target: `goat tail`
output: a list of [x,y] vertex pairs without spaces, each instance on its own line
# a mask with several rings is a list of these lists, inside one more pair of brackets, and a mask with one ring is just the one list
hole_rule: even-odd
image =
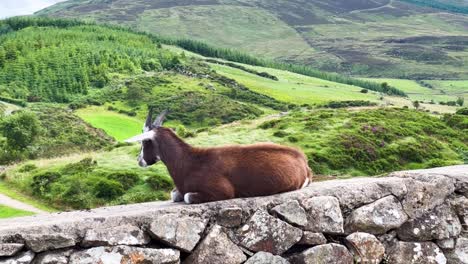
[[309,166],[306,167],[307,171],[307,176],[302,187],[303,188],[307,187],[312,181],[313,177],[313,175],[312,171]]

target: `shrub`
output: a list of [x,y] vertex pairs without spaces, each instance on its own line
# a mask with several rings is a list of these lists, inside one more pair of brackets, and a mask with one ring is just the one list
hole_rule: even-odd
[[176,128],[176,132],[180,137],[185,138],[194,137],[195,135],[195,133],[191,131],[189,131],[185,126],[181,125],[180,125]]
[[277,120],[270,120],[263,123],[259,125],[259,128],[264,129],[268,129],[276,127],[281,121],[280,119],[275,119]]
[[146,180],[146,182],[152,189],[157,190],[168,190],[172,188],[173,188],[173,184],[172,180],[164,176],[156,175],[150,175]]
[[115,172],[110,174],[106,177],[110,180],[113,180],[119,182],[125,190],[127,190],[133,187],[137,184],[140,179],[140,178],[137,173],[133,172]]
[[287,136],[289,135],[288,133],[281,130],[275,132],[274,131],[273,136],[282,138]]
[[122,204],[140,203],[156,201],[161,201],[168,200],[169,198],[169,194],[165,191],[151,191],[153,192],[137,191],[139,192],[135,192],[127,194],[126,194],[120,197],[114,202],[111,204],[124,205]]
[[27,164],[26,164],[19,168],[18,172],[23,172],[21,173],[28,172],[32,171],[38,168],[37,167],[37,166],[33,164],[29,163]]
[[468,116],[468,107],[463,107],[465,108],[461,108],[456,111],[456,114],[463,115],[464,115]]
[[368,89],[362,89],[360,92],[365,94],[368,93]]
[[354,100],[350,101],[332,101],[325,105],[325,107],[330,108],[342,108],[351,107],[370,106],[376,106],[377,104],[373,102],[361,100]]
[[69,163],[60,171],[64,174],[72,175],[73,174],[84,173],[91,172],[97,165],[97,161],[96,161],[91,158],[87,158],[75,163]]
[[96,197],[101,198],[107,200],[111,200],[122,195],[124,193],[124,189],[121,183],[118,182],[113,180],[105,179],[100,179],[96,184],[94,187],[94,192],[96,196]]
[[45,172],[37,174],[32,177],[33,181],[32,180],[31,186],[33,193],[39,195],[43,195],[50,191],[51,184],[55,182],[59,179],[60,179],[62,175],[60,173],[56,172],[48,171],[49,172]]

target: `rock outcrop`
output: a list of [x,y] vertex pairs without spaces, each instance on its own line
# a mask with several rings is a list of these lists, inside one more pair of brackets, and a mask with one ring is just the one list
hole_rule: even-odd
[[0,220],[0,264],[125,263],[181,263],[276,264],[299,263],[386,263],[391,264],[406,263],[468,263],[468,165],[425,170],[396,172],[385,177],[348,179],[314,183],[302,190],[273,196],[231,200],[197,205],[190,205],[160,202],[101,208],[93,210],[41,215],[12,219]]

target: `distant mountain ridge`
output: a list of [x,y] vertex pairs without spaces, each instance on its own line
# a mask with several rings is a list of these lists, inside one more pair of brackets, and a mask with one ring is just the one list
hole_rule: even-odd
[[[151,0],[71,0],[54,5],[36,14],[58,17],[70,17],[129,26],[136,29],[171,37],[196,39],[220,47],[235,48],[255,54],[287,62],[304,63],[323,70],[362,76],[409,78],[416,79],[451,78],[468,78],[468,15],[446,12],[452,7],[456,7],[463,11],[466,7],[461,0],[432,1],[408,0],[401,1],[393,0],[296,0],[288,1],[272,0],[268,1],[262,0]],[[442,9],[436,7],[437,2]]]

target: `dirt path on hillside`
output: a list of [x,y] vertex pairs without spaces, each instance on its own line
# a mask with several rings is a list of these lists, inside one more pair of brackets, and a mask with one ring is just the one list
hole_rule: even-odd
[[0,195],[0,205],[3,205],[14,208],[39,214],[48,213],[35,207],[24,203],[13,199],[5,195],[1,194]]

